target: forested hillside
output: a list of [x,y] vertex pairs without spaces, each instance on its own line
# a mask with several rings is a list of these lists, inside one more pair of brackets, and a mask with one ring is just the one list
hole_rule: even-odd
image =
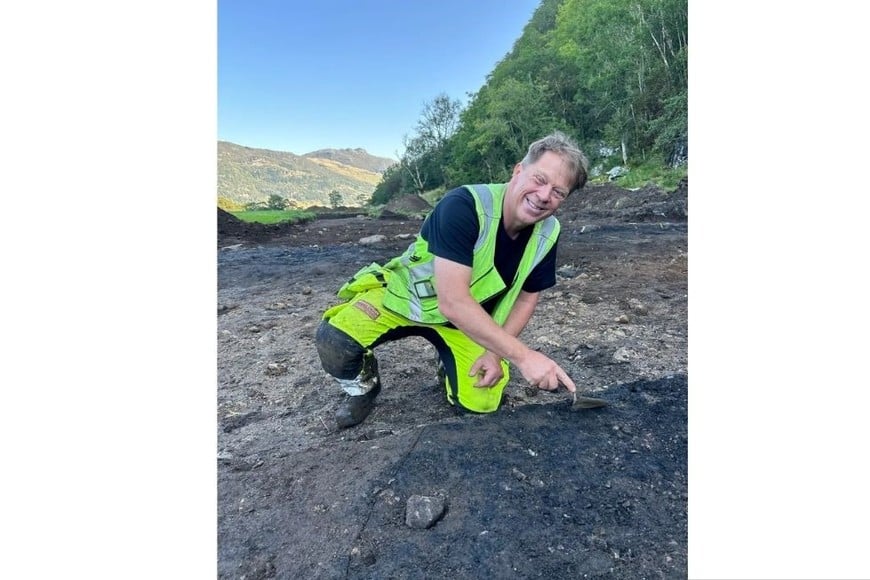
[[630,169],[638,166],[686,167],[688,156],[688,0],[543,0],[512,49],[499,63],[463,110],[458,100],[442,93],[425,106],[413,135],[407,138],[401,161],[386,171],[371,201],[380,204],[398,195],[473,182],[506,181],[513,164],[522,158],[530,141],[558,129],[575,138],[590,159],[593,176],[617,165]]

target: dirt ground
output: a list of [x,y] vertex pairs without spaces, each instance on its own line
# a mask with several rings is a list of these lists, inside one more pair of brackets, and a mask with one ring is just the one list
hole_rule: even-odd
[[[580,389],[611,403],[600,409],[570,412],[567,392],[545,393],[528,388],[514,368],[502,410],[486,416],[455,413],[436,384],[435,349],[422,339],[405,339],[376,349],[384,388],[369,419],[354,428],[338,430],[332,417],[344,394],[320,367],[313,336],[322,312],[337,302],[336,289],[363,264],[385,261],[404,250],[420,227],[420,220],[351,218],[322,220],[295,226],[270,227],[244,224],[218,211],[218,574],[220,578],[667,578],[687,576],[687,180],[672,192],[652,187],[631,191],[611,185],[590,186],[567,200],[557,214],[562,224],[556,287],[544,293],[537,312],[520,338],[563,365]],[[428,530],[409,527],[404,520],[411,496],[430,496],[446,504],[444,514]],[[367,244],[359,240],[379,234],[385,238]]]

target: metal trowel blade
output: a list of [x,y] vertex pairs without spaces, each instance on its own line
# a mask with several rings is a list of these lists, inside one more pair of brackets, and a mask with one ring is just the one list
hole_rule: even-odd
[[609,403],[603,399],[581,396],[577,396],[575,392],[571,406],[571,410],[577,410],[597,408],[605,406]]

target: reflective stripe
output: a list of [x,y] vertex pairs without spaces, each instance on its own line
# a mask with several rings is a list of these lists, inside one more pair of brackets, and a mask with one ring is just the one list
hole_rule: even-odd
[[410,294],[409,301],[410,314],[408,317],[412,320],[423,321],[423,312],[422,305],[417,297],[412,293]]
[[403,255],[401,262],[407,271],[410,284],[414,290],[410,292],[408,297],[410,310],[409,317],[413,320],[423,320],[423,309],[417,290],[419,284],[426,284],[434,277],[434,259],[423,263],[410,259],[418,255],[416,246],[418,242],[414,242]]
[[532,236],[535,240],[534,246],[531,238],[520,261],[515,278],[510,287],[508,292],[499,302],[492,314],[493,318],[498,324],[503,325],[507,318],[522,288],[524,281],[535,267],[542,262],[547,253],[552,249],[560,229],[558,220],[551,215],[545,221],[535,224]]
[[533,267],[541,263],[549,250],[548,243],[549,240],[553,234],[557,223],[551,216],[541,224],[536,252],[533,264]]
[[481,184],[471,185],[477,194],[475,197],[482,207],[482,214],[488,218],[482,221],[479,225],[479,235],[474,247],[474,252],[478,251],[486,242],[493,224],[499,216],[496,216],[493,207],[493,197],[491,191],[487,186]]

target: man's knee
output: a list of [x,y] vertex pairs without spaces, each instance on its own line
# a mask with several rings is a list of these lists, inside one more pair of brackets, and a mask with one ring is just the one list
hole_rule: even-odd
[[362,369],[365,349],[356,342],[352,337],[323,320],[318,327],[315,339],[318,352],[324,370],[331,375],[339,379],[352,379],[358,376]]

